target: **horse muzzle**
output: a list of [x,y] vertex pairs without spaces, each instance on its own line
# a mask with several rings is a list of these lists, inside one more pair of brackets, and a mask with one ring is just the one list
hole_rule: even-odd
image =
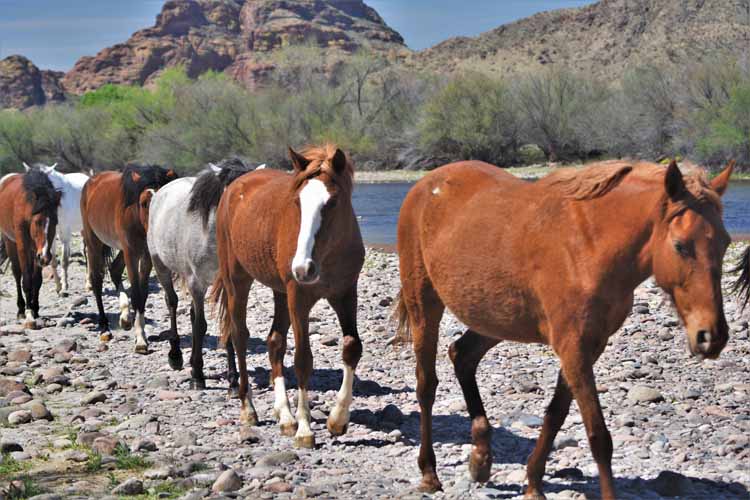
[[293,263],[292,270],[293,277],[300,285],[314,285],[319,281],[320,275],[318,265],[311,259],[306,259],[300,263]]
[[728,327],[716,329],[700,329],[689,335],[689,347],[691,352],[694,356],[698,356],[702,358],[717,359],[728,342]]

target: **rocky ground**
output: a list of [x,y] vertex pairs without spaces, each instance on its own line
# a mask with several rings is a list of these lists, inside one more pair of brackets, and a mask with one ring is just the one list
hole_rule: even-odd
[[[45,282],[41,302],[46,328],[24,331],[15,320],[15,294],[11,274],[0,275],[0,434],[4,453],[0,467],[0,497],[93,497],[139,495],[143,498],[241,497],[246,498],[357,498],[414,496],[419,476],[416,460],[419,440],[413,354],[410,349],[396,350],[387,344],[394,330],[388,319],[398,287],[397,256],[370,250],[360,282],[359,322],[365,347],[355,386],[352,421],[346,436],[332,439],[325,429],[325,420],[341,380],[339,329],[328,306],[317,305],[312,326],[315,367],[311,390],[317,450],[295,450],[291,438],[282,437],[271,418],[273,391],[269,387],[269,366],[264,340],[272,318],[271,293],[259,286],[253,289],[247,318],[253,338],[249,358],[255,401],[262,423],[245,443],[240,441],[239,402],[226,399],[225,355],[211,336],[205,351],[209,387],[202,392],[188,389],[189,367],[180,372],[171,371],[167,363],[168,343],[157,340],[169,324],[163,298],[154,280],[147,310],[152,352],[146,356],[134,354],[132,332],[115,331],[115,339],[102,351],[93,323],[95,307],[92,295],[83,290],[83,265],[77,258],[72,267],[72,297],[57,298],[52,282]],[[730,299],[726,304],[733,337],[720,360],[701,363],[687,356],[685,336],[670,306],[649,282],[637,290],[635,310],[596,366],[600,396],[615,448],[613,465],[621,498],[656,498],[679,495],[690,498],[750,498],[750,348],[747,318]],[[454,318],[445,317],[438,368],[440,381],[434,413],[437,460],[445,491],[435,498],[516,498],[522,494],[525,481],[524,464],[538,434],[543,412],[555,383],[558,362],[547,347],[505,343],[490,351],[480,368],[480,385],[494,430],[495,463],[491,483],[477,486],[468,480],[469,423],[463,399],[446,354],[448,345],[461,328]],[[579,413],[574,406],[557,442],[545,478],[549,498],[598,497],[598,482]],[[188,302],[182,297],[179,324],[182,333],[189,333]],[[118,297],[110,290],[105,300],[114,324]],[[296,401],[294,372],[288,369],[290,401]],[[189,360],[189,338],[183,344],[185,359]],[[734,247],[727,262],[735,260],[740,248]]]

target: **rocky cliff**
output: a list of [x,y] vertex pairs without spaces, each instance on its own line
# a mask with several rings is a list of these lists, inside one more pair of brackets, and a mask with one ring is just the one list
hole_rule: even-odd
[[21,109],[37,105],[43,105],[49,102],[63,101],[65,97],[60,83],[63,73],[59,72],[39,70],[31,61],[21,56],[10,56],[0,61],[0,108],[16,108]]
[[414,55],[410,63],[417,67],[447,72],[470,69],[501,75],[535,70],[552,66],[563,66],[604,78],[618,78],[631,66],[647,63],[667,67],[686,65],[722,54],[750,56],[750,0],[603,0],[586,7],[546,12],[498,28],[474,38],[454,38]]
[[309,43],[338,53],[349,54],[361,49],[384,54],[401,54],[406,52],[402,37],[388,26],[377,13],[361,0],[171,0],[166,2],[153,27],[139,31],[123,43],[104,49],[95,56],[82,58],[64,78],[64,87],[71,93],[80,94],[108,83],[144,85],[157,77],[164,68],[183,65],[191,76],[196,76],[208,70],[225,71],[240,81],[251,86],[273,67],[272,52],[286,44]]

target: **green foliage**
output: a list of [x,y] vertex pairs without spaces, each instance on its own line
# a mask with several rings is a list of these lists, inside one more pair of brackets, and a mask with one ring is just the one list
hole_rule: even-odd
[[45,491],[30,478],[25,476],[18,479],[21,483],[20,487],[11,487],[6,498],[9,500],[18,500],[30,498],[41,494]]
[[0,478],[6,478],[25,469],[25,465],[18,461],[9,454],[3,454],[0,460]]
[[730,157],[750,159],[750,81],[735,85],[730,91],[728,100],[718,108],[716,115],[709,123],[707,136],[698,142],[698,150],[707,157]]
[[502,164],[512,163],[517,157],[520,135],[518,110],[509,86],[501,80],[493,80],[483,75],[471,74],[454,79],[424,104],[423,117],[419,125],[419,132],[423,147],[437,154],[451,157],[482,160]]
[[126,446],[122,444],[118,444],[114,453],[116,468],[123,470],[141,470],[149,467],[150,463],[140,456],[131,453],[130,449]]
[[85,466],[86,471],[92,473],[100,471],[102,468],[102,457],[99,453],[93,452],[95,451],[88,449],[88,459]]

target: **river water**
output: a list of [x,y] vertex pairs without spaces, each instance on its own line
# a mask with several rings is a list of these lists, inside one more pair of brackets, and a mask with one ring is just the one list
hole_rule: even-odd
[[[353,201],[365,242],[369,244],[384,245],[392,245],[396,243],[396,230],[400,206],[413,183],[386,183],[384,184],[357,184],[354,194]],[[738,181],[732,183],[724,198],[724,215],[726,228],[734,236],[750,237],[750,181]]]

